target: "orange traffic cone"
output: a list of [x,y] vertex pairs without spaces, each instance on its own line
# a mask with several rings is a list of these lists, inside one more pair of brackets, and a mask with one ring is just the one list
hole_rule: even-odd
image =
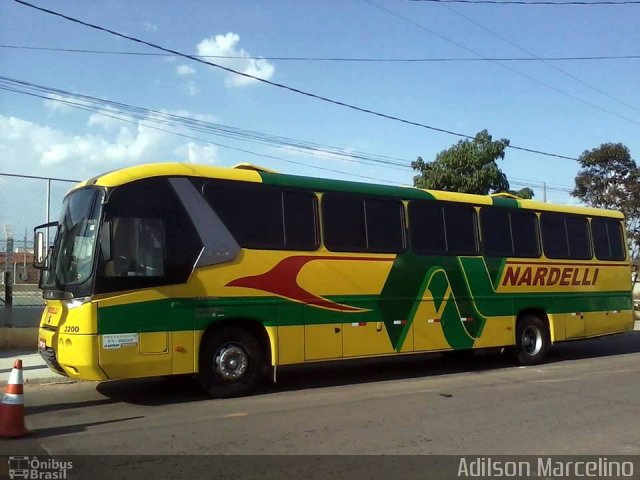
[[13,368],[0,407],[0,437],[18,437],[26,435],[31,432],[25,427],[25,415],[24,408],[23,387],[22,360],[15,360]]

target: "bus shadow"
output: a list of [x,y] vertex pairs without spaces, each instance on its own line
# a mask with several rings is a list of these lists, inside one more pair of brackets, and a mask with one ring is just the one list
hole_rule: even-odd
[[[326,364],[304,365],[290,367],[278,375],[278,385],[267,385],[261,393],[271,393],[281,391],[288,391],[404,379],[425,378],[460,373],[475,373],[506,368],[513,368],[515,365],[509,353],[503,353],[498,349],[485,349],[477,351],[471,356],[457,356],[453,353],[433,353],[394,357],[343,361]],[[640,330],[611,336],[574,342],[567,342],[555,345],[547,354],[547,363],[552,363],[634,353],[640,352]]]
[[568,342],[564,342],[553,347],[548,356],[548,362],[557,362],[565,360],[577,360],[635,353],[640,352],[640,330],[636,330],[615,335],[601,337],[582,341]]
[[[513,367],[510,357],[495,348],[478,351],[471,357],[434,353],[320,363],[278,368],[278,381],[276,385],[266,382],[252,394],[257,396],[282,392],[406,379],[425,378],[458,373],[472,373]],[[151,406],[210,400],[199,388],[191,375],[172,378],[161,378],[118,380],[100,383],[97,387],[98,392],[114,401]],[[640,353],[640,330],[617,335],[583,341],[562,343],[553,347],[547,356],[547,363],[552,363],[635,353]]]

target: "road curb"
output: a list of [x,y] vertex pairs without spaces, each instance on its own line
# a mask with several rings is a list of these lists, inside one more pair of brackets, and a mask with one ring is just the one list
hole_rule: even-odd
[[37,348],[38,334],[38,327],[0,327],[0,350],[6,350],[33,349]]
[[[28,385],[34,386],[48,384],[68,384],[81,382],[81,380],[73,379],[66,377],[58,376],[54,376],[54,374],[49,374],[48,376],[44,376],[40,377],[24,379],[24,386],[30,386]],[[0,388],[6,387],[8,381],[0,381]]]

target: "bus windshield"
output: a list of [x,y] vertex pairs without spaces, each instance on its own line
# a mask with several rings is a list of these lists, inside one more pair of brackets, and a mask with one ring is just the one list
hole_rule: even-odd
[[46,298],[65,298],[90,295],[91,291],[91,282],[94,266],[94,255],[96,248],[98,228],[101,214],[101,209],[104,193],[101,189],[91,188],[86,188],[70,193],[64,200],[57,233],[49,263],[43,282]]

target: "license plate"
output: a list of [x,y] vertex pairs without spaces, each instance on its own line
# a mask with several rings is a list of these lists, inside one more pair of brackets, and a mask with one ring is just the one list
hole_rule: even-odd
[[39,350],[45,350],[46,348],[46,341],[43,339],[39,339],[39,341],[38,346]]

